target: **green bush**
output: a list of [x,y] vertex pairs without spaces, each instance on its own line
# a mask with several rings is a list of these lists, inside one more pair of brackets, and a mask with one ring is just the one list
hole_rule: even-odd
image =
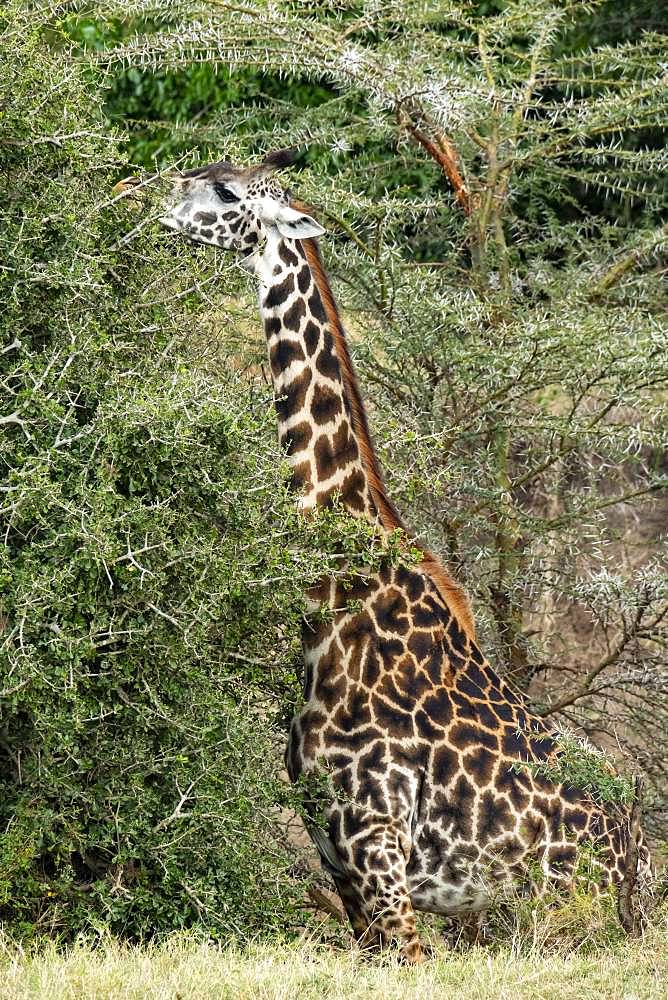
[[[98,87],[84,76],[52,23],[43,23],[30,5],[12,1],[0,14],[2,141],[0,184],[4,267],[0,270],[2,341],[0,622],[0,917],[15,935],[58,931],[64,938],[98,925],[132,937],[197,923],[213,932],[242,934],[292,922],[294,892],[286,873],[295,858],[283,847],[276,816],[287,794],[279,779],[285,714],[298,689],[290,666],[297,658],[301,582],[311,565],[276,456],[270,397],[235,374],[194,315],[201,296],[189,289],[197,260],[183,247],[180,258],[152,224],[124,243],[137,218],[111,191],[124,170],[119,142],[103,118]],[[220,293],[208,287],[208,303],[220,304]]]

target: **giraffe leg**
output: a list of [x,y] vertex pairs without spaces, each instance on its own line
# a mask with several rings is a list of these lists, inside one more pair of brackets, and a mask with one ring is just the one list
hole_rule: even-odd
[[364,943],[369,937],[369,924],[361,901],[352,886],[344,876],[335,874],[330,871],[330,873],[349,919],[356,941],[364,947]]
[[376,935],[381,947],[386,947],[394,942],[398,942],[403,960],[410,964],[420,963],[425,959],[417,931],[415,914],[404,878],[403,883],[385,882],[377,886],[371,906],[369,930]]
[[355,864],[346,864],[343,871],[330,871],[351,922],[356,940],[362,949],[378,952],[396,942],[405,962],[412,964],[422,962],[424,957],[417,931],[416,920],[406,881],[405,856],[391,831],[376,831],[356,839],[352,851]]
[[370,900],[365,900],[354,882],[339,875],[332,875],[339,894],[349,918],[355,938],[361,949],[368,952],[378,952],[394,943],[399,944],[402,958],[410,965],[423,961],[423,950],[418,937],[414,912],[407,891],[399,891],[397,886],[384,889],[378,887]]

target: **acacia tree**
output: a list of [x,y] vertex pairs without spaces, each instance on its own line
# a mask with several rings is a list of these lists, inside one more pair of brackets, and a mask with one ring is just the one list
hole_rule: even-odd
[[354,349],[391,490],[412,524],[442,550],[470,587],[484,644],[501,669],[529,694],[539,712],[605,741],[624,744],[654,779],[655,832],[665,819],[661,778],[668,760],[668,678],[664,664],[667,597],[663,544],[665,528],[666,335],[661,286],[667,231],[661,220],[666,154],[661,131],[667,111],[666,38],[657,31],[631,31],[620,43],[608,37],[609,5],[527,0],[480,6],[446,0],[300,4],[182,0],[163,4],[138,0],[103,9],[124,18],[127,31],[142,18],[154,25],[98,58],[114,72],[129,66],[160,74],[204,63],[219,69],[318,83],[317,107],[298,108],[294,101],[255,97],[253,106],[215,107],[179,138],[204,158],[248,159],[271,145],[302,145],[309,150],[299,177],[299,196],[310,198],[331,230],[326,252],[353,330]]

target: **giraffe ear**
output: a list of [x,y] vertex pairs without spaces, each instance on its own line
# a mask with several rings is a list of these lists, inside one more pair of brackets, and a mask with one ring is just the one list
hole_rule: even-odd
[[278,211],[273,221],[282,236],[289,239],[305,239],[318,236],[325,232],[324,228],[310,216],[287,206],[282,206]]

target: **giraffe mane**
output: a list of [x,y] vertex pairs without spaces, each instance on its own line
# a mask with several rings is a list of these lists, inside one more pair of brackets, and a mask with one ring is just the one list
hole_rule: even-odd
[[[305,239],[301,242],[315,282],[318,288],[332,333],[337,357],[341,368],[347,399],[350,406],[352,422],[371,493],[383,527],[388,531],[400,529],[410,535],[396,507],[387,495],[379,462],[373,445],[366,414],[353,366],[344,329],[316,241],[312,239]],[[422,554],[420,566],[432,579],[460,626],[472,641],[475,637],[475,628],[468,597],[463,587],[453,578],[434,553],[417,545]],[[290,205],[299,211],[309,212],[310,208],[303,203],[293,200]]]

